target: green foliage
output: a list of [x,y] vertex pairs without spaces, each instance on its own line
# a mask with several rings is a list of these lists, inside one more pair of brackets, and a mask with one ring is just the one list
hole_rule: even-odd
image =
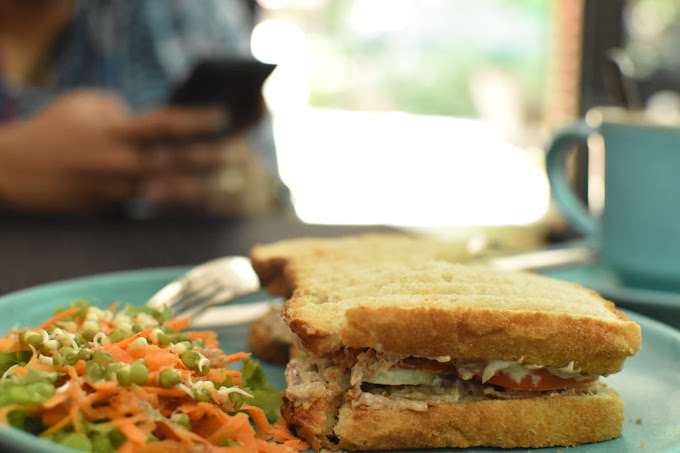
[[[352,28],[352,13],[358,2],[354,0],[336,0],[329,3],[315,23],[315,28],[324,32],[310,34],[313,62],[319,62],[312,72],[310,103],[315,106],[355,110],[396,110],[414,113],[460,116],[477,116],[470,87],[480,72],[490,69],[501,71],[519,87],[525,102],[528,116],[540,115],[544,105],[548,62],[550,54],[550,21],[553,4],[544,0],[486,0],[475,2],[440,2],[433,6],[413,2],[413,15],[405,29],[365,35]],[[327,83],[329,77],[342,83]],[[324,72],[326,67],[333,67],[333,72]],[[440,20],[441,16],[452,20]]]
[[0,352],[0,375],[4,374],[11,366],[27,362],[31,356],[31,351],[21,351],[19,352]]
[[36,435],[43,431],[44,427],[40,417],[30,415],[27,411],[21,410],[13,410],[8,415],[8,423],[13,427],[30,433]]
[[245,391],[253,395],[254,399],[247,399],[247,403],[258,407],[262,409],[270,421],[274,421],[279,417],[282,404],[282,399],[281,392],[269,384],[262,368],[258,362],[253,360],[246,360],[241,371],[242,385]]

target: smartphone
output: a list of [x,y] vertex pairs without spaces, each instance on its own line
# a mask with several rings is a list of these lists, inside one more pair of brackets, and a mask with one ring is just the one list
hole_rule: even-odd
[[194,137],[194,139],[214,139],[235,135],[255,125],[261,118],[265,111],[262,93],[262,88],[265,81],[275,68],[275,65],[263,63],[253,59],[243,58],[223,58],[221,59],[204,60],[197,63],[187,78],[173,89],[168,100],[168,104],[174,106],[194,107],[209,106],[222,106],[225,110],[225,116],[226,120],[223,129],[213,136]]

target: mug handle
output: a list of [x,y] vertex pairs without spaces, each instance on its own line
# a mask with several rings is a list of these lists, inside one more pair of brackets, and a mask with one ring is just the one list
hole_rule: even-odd
[[546,169],[553,195],[559,209],[569,222],[580,232],[588,236],[595,236],[599,230],[599,223],[588,211],[587,207],[576,195],[570,187],[566,174],[566,158],[573,145],[583,144],[587,146],[587,139],[594,130],[584,122],[580,122],[562,129],[557,132],[548,148],[546,159]]

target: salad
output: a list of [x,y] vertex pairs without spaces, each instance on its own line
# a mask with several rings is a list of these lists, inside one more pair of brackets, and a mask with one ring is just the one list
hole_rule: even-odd
[[226,354],[219,347],[216,334],[210,331],[184,332],[190,319],[172,319],[169,312],[142,306],[128,306],[120,310],[114,305],[105,310],[94,307],[87,300],[78,300],[36,328],[13,329],[6,337],[0,338],[0,422],[71,448],[98,453],[247,452],[290,453],[307,449],[307,445],[292,435],[279,415],[282,395],[267,382],[260,366],[245,353]]

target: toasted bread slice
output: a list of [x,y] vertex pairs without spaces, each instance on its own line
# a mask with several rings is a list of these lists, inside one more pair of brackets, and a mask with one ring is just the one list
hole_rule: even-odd
[[345,348],[369,348],[390,353],[431,357],[448,356],[463,360],[507,360],[552,367],[562,367],[573,361],[574,367],[589,375],[602,375],[619,371],[625,358],[639,351],[641,339],[640,327],[594,292],[573,284],[527,273],[503,271],[485,267],[460,265],[439,261],[416,263],[354,263],[350,266],[337,266],[327,262],[311,267],[305,264],[289,267],[296,289],[284,308],[284,317],[307,349],[317,355],[326,355]]
[[472,258],[463,242],[442,241],[430,238],[418,237],[401,234],[378,234],[377,233],[336,238],[305,238],[286,240],[264,245],[258,245],[253,248],[250,255],[253,266],[261,280],[262,286],[267,288],[271,294],[289,296],[293,291],[295,284],[290,273],[286,271],[288,265],[312,268],[320,262],[333,263],[338,267],[346,263],[364,262],[407,261],[419,261],[437,259],[455,262]]
[[601,390],[593,394],[559,395],[534,398],[506,400],[481,400],[457,402],[431,402],[426,411],[417,412],[397,407],[354,407],[350,404],[345,404],[340,408],[334,433],[339,440],[339,447],[346,450],[384,450],[426,448],[464,448],[482,446],[509,448],[532,448],[556,446],[568,446],[611,439],[620,436],[623,419],[623,402],[614,390],[603,386]]

